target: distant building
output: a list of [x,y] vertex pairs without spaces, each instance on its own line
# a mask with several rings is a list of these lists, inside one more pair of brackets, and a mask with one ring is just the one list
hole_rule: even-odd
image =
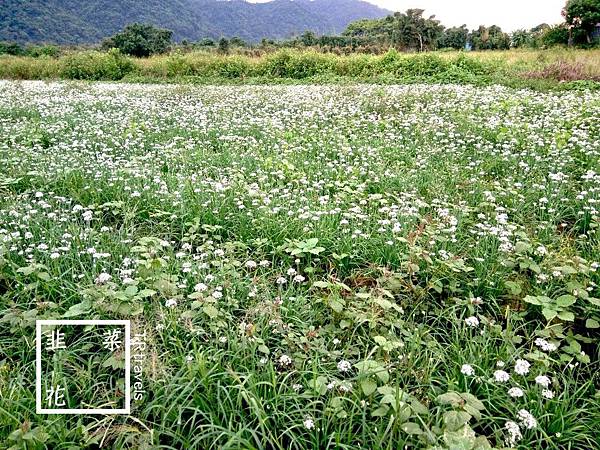
[[467,51],[471,51],[473,47],[471,43],[469,42],[468,41],[465,45],[464,50]]
[[591,35],[592,39],[592,41],[600,41],[600,23],[597,23],[594,30]]

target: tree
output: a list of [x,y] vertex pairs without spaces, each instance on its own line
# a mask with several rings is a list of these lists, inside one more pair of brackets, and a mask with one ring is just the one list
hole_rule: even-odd
[[148,24],[135,23],[125,27],[122,31],[109,38],[104,41],[102,46],[104,49],[115,48],[119,49],[124,54],[139,57],[145,57],[166,52],[171,45],[172,31],[158,28]]
[[382,19],[362,20],[351,23],[344,32],[344,36],[359,38],[362,43],[371,44],[375,43],[412,50],[424,51],[436,48],[444,30],[443,26],[432,16],[424,18],[422,9],[409,9],[405,13],[397,12]]
[[200,40],[199,40],[196,45],[199,47],[211,47],[215,46],[215,41],[209,38],[204,38]]
[[218,45],[218,49],[219,53],[225,54],[229,53],[229,41],[224,37],[223,37],[219,40]]
[[510,45],[514,48],[533,47],[535,40],[533,33],[524,29],[519,30],[515,30],[511,35],[511,41]]
[[306,30],[300,37],[300,39],[303,45],[307,47],[312,46],[316,44],[316,38],[314,32]]
[[555,25],[556,26],[549,27],[542,32],[541,39],[542,44],[546,47],[551,47],[559,45],[567,45],[569,40],[569,30],[565,24]]
[[5,54],[17,56],[25,55],[26,53],[24,49],[17,43],[13,42],[0,42],[0,54]]
[[476,50],[499,50],[508,49],[510,46],[510,36],[502,31],[501,27],[494,25],[489,27],[481,26],[476,30],[472,31],[470,35],[470,41]]
[[583,43],[582,41],[588,44],[592,43],[592,34],[595,30],[598,23],[600,23],[600,0],[568,0],[566,5],[563,11],[563,15],[570,31],[569,42],[571,44],[575,42]]
[[230,46],[239,47],[244,47],[247,45],[245,41],[240,38],[236,36],[233,36],[229,41]]
[[469,32],[465,24],[460,27],[453,27],[445,30],[439,44],[443,48],[447,48],[462,49],[466,46],[468,39]]

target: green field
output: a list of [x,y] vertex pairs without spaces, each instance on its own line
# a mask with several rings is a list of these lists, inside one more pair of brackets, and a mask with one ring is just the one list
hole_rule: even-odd
[[[144,449],[396,449],[400,448],[477,449],[512,447],[523,449],[600,449],[600,350],[600,92],[589,90],[540,92],[495,85],[477,87],[469,84],[216,86],[30,81],[0,81],[0,448],[29,449],[121,448]],[[127,319],[148,344],[140,366],[141,398],[132,398],[130,415],[36,415],[36,320],[40,319]],[[121,401],[125,386],[118,360],[101,357],[92,338],[79,348],[42,360],[67,387],[66,408]]]
[[79,51],[66,52],[59,57],[30,57],[0,56],[0,78],[22,80],[45,79],[124,81],[150,83],[219,84],[295,84],[300,83],[332,84],[364,82],[381,84],[456,83],[484,86],[498,84],[516,88],[530,88],[543,91],[554,90],[600,90],[600,50],[579,50],[554,48],[546,50],[523,50],[472,52],[446,51],[406,54],[392,49],[382,55],[362,54],[339,55],[314,51],[282,50],[271,52],[256,51],[255,55],[238,54],[222,55],[212,52],[173,53],[145,58],[131,58],[117,52]]

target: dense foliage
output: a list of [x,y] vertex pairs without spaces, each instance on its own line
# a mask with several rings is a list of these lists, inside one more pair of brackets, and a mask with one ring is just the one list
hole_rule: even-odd
[[104,41],[102,46],[106,49],[117,48],[124,54],[139,57],[146,57],[155,54],[160,54],[166,52],[171,45],[172,31],[157,28],[151,25],[134,23],[128,26],[122,31]]
[[598,33],[598,39],[600,36],[600,0],[568,0],[563,13],[567,24],[576,34],[571,38],[591,45],[594,32]]
[[136,22],[150,24],[173,31],[174,40],[180,41],[184,39],[195,41],[205,38],[217,39],[223,36],[238,36],[243,39],[256,42],[263,38],[286,38],[292,35],[297,35],[308,29],[320,34],[336,34],[342,32],[350,22],[363,18],[383,17],[388,12],[364,1],[356,0],[276,0],[265,3],[251,3],[240,0],[232,1],[206,0],[147,0],[143,2],[136,0],[47,0],[1,0],[0,5],[0,41],[35,42],[50,42],[62,44],[97,43],[121,30],[129,24]]
[[[600,371],[600,94],[591,92],[543,93],[499,87],[443,86],[180,86],[0,81],[0,420],[0,448],[13,450],[57,448],[168,449],[386,449],[487,450],[494,448],[591,450],[600,448]],[[134,331],[145,334],[146,349],[139,361],[142,395],[133,401],[132,415],[103,416],[35,414],[36,319],[130,319]],[[104,370],[115,363],[90,342],[75,352],[68,334],[69,349],[48,362],[46,372],[67,387],[66,407],[117,403],[125,381]]]

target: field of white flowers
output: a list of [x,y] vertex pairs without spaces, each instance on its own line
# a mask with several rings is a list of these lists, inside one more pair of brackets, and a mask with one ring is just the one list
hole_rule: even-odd
[[[318,449],[395,448],[476,449],[503,448],[600,449],[600,285],[600,92],[543,93],[498,87],[416,85],[406,86],[177,86],[0,81],[0,448]],[[128,319],[149,344],[140,362],[140,396],[132,399],[131,415],[36,415],[36,370],[35,322],[40,319]],[[99,363],[90,344],[86,352],[53,359],[54,369],[76,383],[65,400],[70,408],[93,403]],[[123,379],[109,380],[117,395],[123,395]]]

